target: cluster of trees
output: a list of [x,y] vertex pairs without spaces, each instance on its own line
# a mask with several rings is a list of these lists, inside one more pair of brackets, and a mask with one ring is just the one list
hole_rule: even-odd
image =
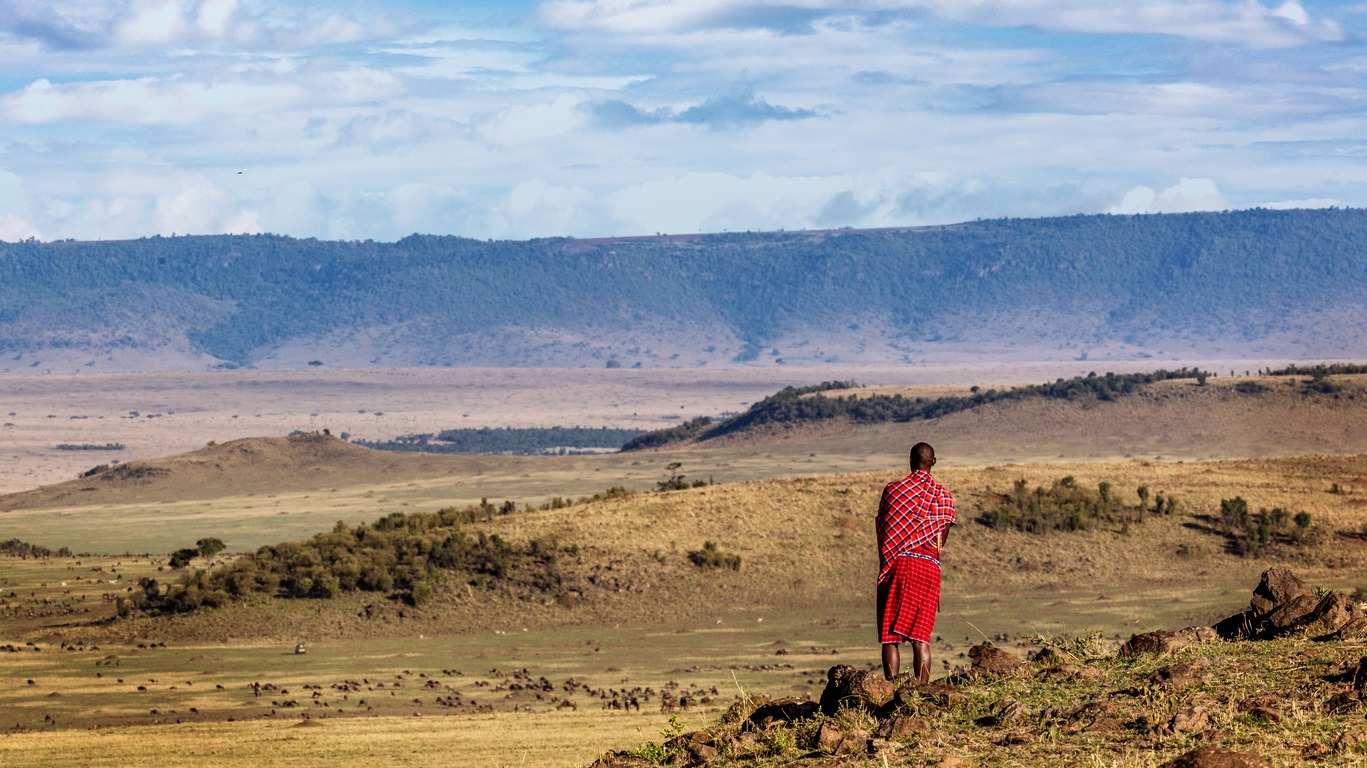
[[[145,239],[119,242],[0,243],[0,335],[6,346],[80,344],[97,328],[101,337],[136,346],[156,341],[145,333],[146,318],[167,318],[168,331],[184,329],[197,350],[239,364],[250,364],[256,352],[295,339],[377,326],[406,328],[409,345],[443,349],[451,337],[503,328],[597,328],[622,317],[622,327],[719,327],[742,342],[741,360],[756,357],[791,330],[812,326],[843,327],[854,317],[886,319],[891,344],[1008,338],[1068,340],[1140,338],[1201,328],[1203,335],[1255,338],[1290,329],[1290,319],[1303,310],[1361,303],[1367,272],[1360,245],[1367,240],[1367,210],[1248,211],[1144,216],[1090,216],[982,221],[913,231],[845,230],[822,233],[735,233],[683,239],[480,241],[460,237],[411,236],[396,242],[331,242],[266,235],[227,235]],[[1042,321],[1020,330],[1021,317]]]
[[55,446],[55,450],[70,451],[123,451],[126,447],[123,443],[111,443],[102,444],[74,444],[62,443]]
[[1182,368],[1178,370],[1160,370],[1150,373],[1087,375],[1045,384],[1024,386],[1001,390],[974,391],[971,395],[933,398],[911,398],[900,395],[871,395],[826,396],[823,392],[858,388],[854,382],[828,382],[808,387],[788,387],[754,404],[738,416],[716,423],[704,417],[673,428],[646,433],[624,444],[623,451],[660,446],[686,440],[706,440],[766,425],[795,426],[805,422],[844,418],[860,423],[903,422],[919,419],[932,419],[996,402],[1036,398],[1113,400],[1154,382],[1175,379],[1192,379],[1203,382],[1208,373],[1197,369]]
[[1356,364],[1335,363],[1331,364],[1320,364],[1309,367],[1299,367],[1293,364],[1281,369],[1267,370],[1267,375],[1280,376],[1308,375],[1318,379],[1333,375],[1362,374],[1367,372],[1367,364]]
[[[420,605],[430,600],[441,583],[450,579],[481,588],[507,586],[515,592],[559,594],[561,579],[556,557],[575,551],[541,539],[519,545],[480,531],[472,535],[460,527],[495,514],[507,514],[517,508],[511,501],[497,508],[486,500],[478,506],[444,509],[434,513],[393,513],[368,524],[351,526],[339,521],[331,531],[303,540],[264,546],[219,569],[193,570],[171,585],[144,578],[137,606],[151,612],[173,613],[223,605],[230,601],[256,595],[285,598],[326,599],[353,592],[392,593],[411,604]],[[202,554],[202,546],[182,552]]]
[[1254,556],[1269,546],[1276,544],[1300,546],[1316,543],[1321,535],[1310,514],[1304,511],[1292,514],[1287,510],[1277,507],[1270,509],[1260,508],[1257,513],[1252,513],[1246,501],[1241,496],[1230,499],[1222,499],[1219,523],[1221,532],[1227,536],[1229,549],[1232,553],[1243,556]]
[[1009,529],[1036,534],[1063,531],[1089,530],[1102,525],[1119,525],[1121,533],[1128,533],[1131,524],[1142,524],[1147,515],[1171,515],[1177,510],[1177,501],[1160,493],[1150,498],[1150,489],[1143,485],[1136,489],[1138,503],[1129,505],[1116,496],[1110,483],[1101,481],[1094,490],[1077,484],[1071,475],[1053,482],[1049,487],[1040,486],[1030,489],[1024,478],[1015,482],[1010,492],[1000,494],[996,506],[986,510],[978,518],[979,523],[995,529]]
[[25,542],[17,538],[12,538],[0,543],[0,555],[16,557],[23,559],[36,559],[52,557],[69,557],[73,555],[72,551],[66,547],[61,547],[55,550],[43,546]]
[[556,452],[563,454],[574,454],[586,449],[615,449],[644,432],[638,429],[591,428],[577,427],[447,429],[434,434],[430,433],[401,436],[386,441],[352,440],[355,444],[379,450],[453,454],[490,454],[535,455]]

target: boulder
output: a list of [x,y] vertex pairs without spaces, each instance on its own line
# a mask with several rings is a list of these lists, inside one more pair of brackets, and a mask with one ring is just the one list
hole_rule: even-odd
[[1196,659],[1172,664],[1161,668],[1152,673],[1148,678],[1150,683],[1173,687],[1184,687],[1190,684],[1201,680],[1213,664],[1207,659]]
[[1119,649],[1118,654],[1123,657],[1131,657],[1144,653],[1163,655],[1171,654],[1193,644],[1215,639],[1220,636],[1216,630],[1209,627],[1188,627],[1177,630],[1160,630],[1134,635]]
[[996,647],[990,643],[985,643],[969,648],[968,655],[971,660],[970,673],[977,675],[1007,675],[1013,673],[1022,665],[1021,661],[1007,651]]
[[1167,725],[1170,732],[1176,734],[1198,732],[1205,730],[1209,724],[1209,712],[1205,706],[1197,705],[1184,708],[1175,713]]
[[1254,622],[1255,636],[1259,638],[1270,638],[1285,634],[1306,623],[1309,616],[1315,611],[1321,600],[1310,594],[1296,596],[1279,604],[1263,617],[1255,617]]
[[1276,606],[1290,601],[1302,596],[1312,595],[1311,589],[1288,569],[1282,568],[1271,568],[1262,573],[1259,584],[1254,591],[1254,598],[1262,598],[1269,601]]
[[747,717],[746,728],[754,728],[764,731],[777,724],[785,724],[816,715],[820,709],[818,704],[804,699],[790,697],[770,701],[759,706]]
[[925,719],[917,717],[905,717],[895,716],[886,719],[881,722],[876,734],[879,738],[887,740],[900,740],[919,733],[926,733],[930,731],[930,727]]
[[1299,579],[1287,569],[1273,568],[1264,572],[1248,608],[1215,624],[1215,632],[1227,639],[1270,639],[1308,628],[1318,628],[1324,636],[1340,636],[1350,626],[1349,633],[1356,632],[1359,625],[1367,631],[1367,615],[1359,605],[1346,596],[1337,594],[1318,597]]
[[1271,764],[1262,758],[1251,753],[1206,747],[1193,750],[1162,764],[1159,768],[1271,768]]
[[842,706],[859,708],[871,713],[891,701],[896,690],[893,684],[878,673],[859,670],[847,665],[838,665],[828,669],[828,681],[820,699],[820,710],[828,716],[834,715]]

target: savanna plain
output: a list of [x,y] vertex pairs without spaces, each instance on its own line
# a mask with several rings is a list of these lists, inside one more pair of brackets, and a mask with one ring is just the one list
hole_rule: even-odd
[[[636,371],[270,371],[0,378],[1,452],[0,536],[75,554],[0,560],[0,765],[586,765],[608,749],[625,750],[712,725],[739,697],[819,697],[832,664],[871,670],[878,658],[873,629],[874,515],[881,486],[903,472],[910,443],[928,439],[942,456],[936,476],[955,493],[961,520],[944,555],[944,599],[933,650],[936,677],[965,669],[969,647],[989,641],[1022,657],[1045,648],[1113,649],[1133,633],[1212,623],[1243,608],[1263,569],[1284,566],[1320,590],[1362,596],[1367,579],[1367,375],[1340,375],[1318,388],[1308,376],[1257,376],[1270,362],[1219,361],[1209,381],[1164,380],[1116,400],[1004,401],[930,420],[872,425],[835,421],[626,453],[567,456],[454,456],[377,452],[335,439],[340,433],[376,439],[463,426],[607,426],[652,429],[740,410],[782,387],[839,379],[871,385],[859,390],[929,398],[1084,374],[1103,363],[941,368]],[[176,580],[167,555],[211,536],[228,547],[188,569],[227,569],[239,553],[401,514],[465,510],[464,529],[517,545],[554,542],[557,587],[539,592],[449,578],[418,604],[375,592],[343,593],[330,599],[250,598],[182,614],[115,616],[142,579]],[[1191,734],[1128,740],[1082,735],[1002,747],[976,735],[939,734],[892,758],[898,765],[934,765],[955,755],[970,765],[1156,765],[1196,744]],[[1228,741],[1258,750],[1277,765],[1362,763],[1365,755],[1341,738],[1364,725],[1361,714],[1292,714],[1279,724],[1253,726],[1231,705],[1213,715]],[[1104,490],[1143,514],[1067,532],[1033,533],[979,522],[1015,491],[1060,486]],[[1253,510],[1282,510],[1288,533],[1244,554],[1222,523],[1222,503],[1238,497]],[[1277,669],[1336,663],[1365,654],[1361,640],[1315,645],[1278,647]],[[699,566],[707,543],[740,561],[737,569]],[[1169,716],[1182,697],[1147,695],[1154,723]],[[79,476],[113,456],[128,470],[116,478]],[[56,444],[126,445],[118,452],[55,450]],[[775,744],[768,765],[796,761],[801,751]],[[1010,694],[1026,702],[1049,686],[1020,683]],[[1145,510],[1158,495],[1177,504],[1157,514]],[[882,765],[887,757],[852,756],[844,764]]]

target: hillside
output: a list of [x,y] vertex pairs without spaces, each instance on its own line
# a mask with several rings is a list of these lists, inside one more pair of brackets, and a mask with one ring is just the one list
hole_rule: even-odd
[[1367,212],[1357,210],[1257,211],[985,221],[922,229],[702,235],[688,237],[496,242],[414,235],[395,243],[301,241],[269,235],[159,238],[120,242],[4,243],[0,249],[0,373],[231,366],[687,366],[729,364],[883,363],[980,359],[1169,359],[1202,355],[1235,358],[1364,356],[1367,322]]
[[[866,424],[837,419],[796,427],[775,426],[692,444],[597,456],[463,456],[375,451],[321,435],[236,440],[173,456],[130,462],[113,471],[0,497],[0,538],[16,536],[43,544],[97,552],[173,550],[208,534],[223,538],[233,549],[246,549],[327,529],[340,519],[353,524],[393,512],[426,511],[487,500],[537,506],[552,498],[589,496],[614,486],[650,491],[676,471],[686,479],[723,483],[829,474],[895,471],[905,465],[908,445],[922,439],[937,445],[943,467],[967,468],[1025,462],[1180,461],[1359,453],[1367,442],[1367,374],[1329,376],[1334,391],[1319,392],[1310,376],[1212,378],[1203,386],[1189,380],[1162,381],[1113,400],[1075,399],[1004,400],[929,420]],[[935,397],[969,395],[968,388],[870,388],[873,392]]]

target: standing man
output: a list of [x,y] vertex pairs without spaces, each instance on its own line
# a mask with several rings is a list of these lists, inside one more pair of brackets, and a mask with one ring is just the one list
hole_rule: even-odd
[[910,451],[911,475],[887,485],[883,492],[876,520],[880,560],[878,579],[878,625],[884,675],[891,681],[900,671],[900,642],[910,642],[913,650],[913,673],[922,683],[930,681],[930,641],[939,605],[941,575],[939,553],[947,539],[949,527],[957,523],[952,495],[929,474],[936,461],[934,450],[928,443],[918,442]]

